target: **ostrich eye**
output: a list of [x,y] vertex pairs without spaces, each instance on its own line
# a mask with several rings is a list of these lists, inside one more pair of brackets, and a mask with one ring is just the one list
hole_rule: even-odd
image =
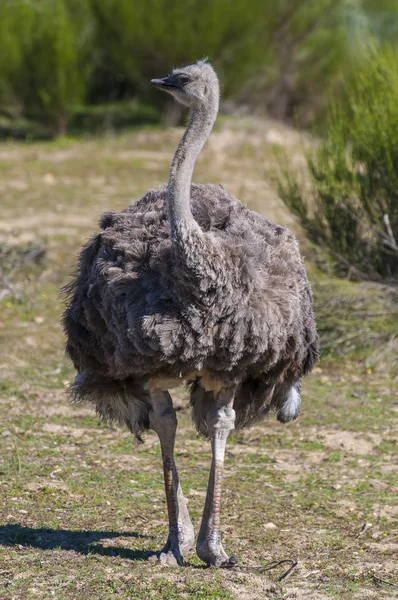
[[178,80],[181,85],[185,85],[190,82],[190,78],[186,75],[182,74],[178,76]]

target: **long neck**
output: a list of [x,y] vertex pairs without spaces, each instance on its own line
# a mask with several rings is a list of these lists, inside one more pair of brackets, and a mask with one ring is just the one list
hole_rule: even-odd
[[168,184],[168,206],[172,240],[180,247],[187,241],[187,233],[192,232],[201,235],[201,229],[193,217],[190,205],[190,189],[195,163],[213,127],[218,111],[218,96],[214,95],[206,106],[201,106],[192,110],[188,127],[178,146],[173,159]]

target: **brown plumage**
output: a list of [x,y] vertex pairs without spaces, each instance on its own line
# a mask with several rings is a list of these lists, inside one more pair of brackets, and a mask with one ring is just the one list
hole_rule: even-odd
[[281,422],[295,419],[300,411],[300,380],[311,368],[318,355],[318,339],[312,309],[311,291],[295,237],[284,228],[251,211],[217,185],[191,185],[195,162],[211,130],[218,111],[219,90],[217,76],[209,64],[200,61],[152,83],[174,95],[176,99],[191,108],[190,122],[174,156],[168,185],[149,192],[120,213],[110,212],[102,216],[99,233],[93,236],[81,253],[76,277],[67,288],[68,305],[63,319],[67,340],[67,351],[78,372],[71,389],[75,399],[93,402],[102,418],[126,424],[139,439],[143,430],[151,428],[158,433],[162,447],[170,530],[168,542],[158,558],[170,564],[180,561],[193,543],[193,531],[179,484],[173,456],[176,416],[167,390],[182,382],[189,384],[193,418],[198,431],[212,440],[213,460],[203,520],[197,545],[199,558],[214,566],[235,564],[222,548],[218,529],[222,470],[226,439],[232,429],[248,426],[273,410]]

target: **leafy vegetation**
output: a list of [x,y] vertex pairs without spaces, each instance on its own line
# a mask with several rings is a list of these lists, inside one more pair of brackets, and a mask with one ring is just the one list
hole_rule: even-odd
[[1,89],[5,99],[11,102],[17,112],[26,116],[49,122],[59,134],[65,133],[71,108],[85,97],[93,64],[91,60],[93,24],[88,2],[83,0],[40,0],[36,2],[21,0],[4,0],[0,6],[0,49]]
[[[157,107],[161,101],[147,83],[151,77],[166,74],[172,66],[209,56],[219,72],[223,87],[223,98],[266,109],[272,116],[293,120],[297,114],[303,124],[324,110],[331,92],[341,88],[342,77],[359,68],[366,70],[367,56],[358,40],[371,35],[378,39],[394,39],[394,27],[398,22],[398,14],[393,2],[369,0],[287,0],[265,3],[261,0],[215,0],[211,2],[171,0],[98,0],[3,0],[0,4],[0,105],[17,118],[39,121],[57,133],[65,132],[76,107],[131,100]],[[27,133],[35,135],[32,126]]]
[[339,264],[343,272],[374,279],[398,279],[398,73],[398,52],[389,46],[379,49],[373,48],[366,73],[362,71],[353,81],[346,94],[345,104],[335,105],[328,115],[326,135],[317,148],[310,148],[307,153],[307,165],[310,178],[310,190],[299,175],[290,165],[282,174],[279,180],[280,194],[290,209],[296,214],[311,240],[327,249]]
[[148,104],[140,104],[135,101],[121,101],[117,102],[75,107],[70,119],[70,131],[76,134],[80,132],[100,133],[101,132],[112,132],[139,125],[146,125],[158,123],[160,119],[160,114],[157,108]]

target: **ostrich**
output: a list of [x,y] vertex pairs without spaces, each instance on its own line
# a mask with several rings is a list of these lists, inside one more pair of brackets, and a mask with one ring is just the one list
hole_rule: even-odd
[[219,85],[216,73],[207,61],[176,69],[167,78],[151,80],[154,86],[169,93],[179,102],[190,109],[190,121],[173,157],[168,184],[153,190],[121,212],[106,212],[100,220],[100,232],[94,235],[81,252],[76,276],[66,289],[67,305],[63,319],[67,340],[66,350],[78,372],[70,388],[75,400],[92,402],[103,419],[125,424],[140,441],[143,430],[151,429],[158,435],[161,446],[169,526],[167,543],[156,556],[160,564],[179,565],[194,544],[194,532],[180,484],[173,453],[177,426],[177,420],[169,390],[183,382],[189,386],[193,420],[199,433],[211,440],[212,460],[202,521],[196,545],[197,556],[211,567],[228,567],[237,563],[237,559],[227,554],[221,542],[220,513],[224,457],[227,438],[232,430],[246,427],[273,411],[281,423],[296,419],[300,410],[300,388],[302,377],[309,372],[318,356],[318,339],[312,309],[312,295],[296,239],[290,232],[245,207],[219,185],[196,185],[191,183],[195,162],[213,127],[219,108]]

